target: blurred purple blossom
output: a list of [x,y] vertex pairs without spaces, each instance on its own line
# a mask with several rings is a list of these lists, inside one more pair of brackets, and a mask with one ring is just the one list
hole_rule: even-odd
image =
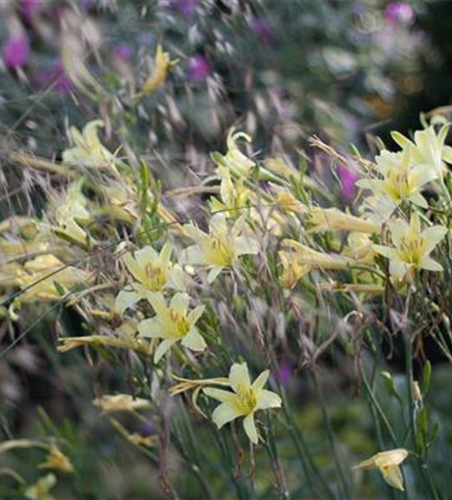
[[266,20],[262,19],[254,19],[251,23],[251,30],[256,37],[257,37],[262,44],[268,46],[273,44],[274,40],[273,30],[270,25]]
[[277,377],[279,382],[280,382],[283,387],[288,387],[291,383],[293,379],[293,371],[291,366],[288,362],[283,360],[279,363]]
[[57,61],[53,67],[49,70],[40,72],[36,77],[36,83],[40,86],[45,87],[49,85],[53,85],[53,90],[63,93],[66,93],[71,91],[73,87],[70,79],[66,73],[65,73],[62,61]]
[[141,425],[140,430],[143,435],[148,436],[154,434],[155,434],[156,430],[154,424],[150,418],[149,418]]
[[133,52],[133,50],[131,46],[125,43],[118,43],[113,49],[113,54],[115,58],[121,61],[127,61],[131,59]]
[[3,59],[6,66],[11,69],[22,68],[27,62],[30,48],[28,38],[24,35],[20,35],[18,36],[14,36],[10,38],[4,43],[3,50]]
[[414,19],[414,12],[412,6],[405,2],[391,2],[386,6],[385,11],[385,18],[388,24],[392,25],[401,24],[409,25],[413,23]]
[[359,177],[355,172],[344,165],[340,165],[338,171],[338,172],[342,187],[341,188],[341,194],[343,199],[348,202],[352,201],[354,197],[355,191],[355,185],[359,178]]
[[23,18],[27,20],[30,20],[38,14],[42,8],[43,4],[41,0],[21,0],[20,7],[20,11]]
[[197,5],[197,0],[170,0],[169,4],[170,8],[178,11],[183,17],[188,18],[192,16],[195,13]]
[[204,55],[200,54],[195,54],[188,59],[188,79],[192,81],[204,81],[209,76],[210,72],[210,65],[208,61]]

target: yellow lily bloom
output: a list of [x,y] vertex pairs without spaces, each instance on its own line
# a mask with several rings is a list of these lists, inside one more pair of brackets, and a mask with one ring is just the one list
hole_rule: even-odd
[[413,147],[409,144],[402,152],[394,153],[384,150],[376,158],[377,169],[384,179],[361,179],[356,183],[359,187],[371,189],[377,197],[387,196],[393,200],[395,207],[405,200],[427,209],[428,204],[420,192],[421,188],[427,183],[436,177],[435,172],[422,164],[417,164],[413,167]]
[[290,290],[294,288],[300,279],[313,268],[308,264],[304,264],[300,263],[296,256],[293,252],[281,251],[278,253],[282,267],[282,271],[279,278],[281,285],[285,288]]
[[29,500],[56,500],[50,493],[50,491],[56,483],[56,478],[54,474],[48,474],[41,478],[33,485],[28,488],[25,492],[25,498]]
[[257,444],[259,439],[254,419],[255,412],[271,408],[277,408],[281,407],[282,402],[280,397],[276,393],[263,389],[268,379],[270,373],[268,369],[261,373],[252,384],[246,363],[236,363],[231,366],[229,377],[229,383],[233,392],[215,388],[207,387],[203,389],[204,394],[222,403],[213,411],[212,419],[219,429],[227,423],[240,417],[244,417],[243,424],[245,432],[252,443]]
[[24,269],[19,272],[17,276],[17,281],[19,285],[24,291],[20,296],[20,301],[28,301],[36,299],[45,300],[57,300],[62,298],[55,285],[55,281],[65,289],[69,290],[77,284],[88,284],[92,281],[93,277],[89,272],[71,266],[67,266],[52,254],[38,256],[34,259],[29,261],[24,264]]
[[296,260],[298,266],[303,266],[303,270],[309,271],[315,268],[322,269],[339,270],[348,269],[358,262],[353,259],[339,255],[324,254],[313,249],[294,240],[286,239],[282,241],[282,245],[290,248],[294,251],[291,257]]
[[58,470],[64,472],[71,473],[75,471],[68,457],[64,454],[61,451],[54,443],[51,447],[50,451],[44,462],[40,463],[38,467],[41,469],[47,469]]
[[425,169],[430,169],[434,177],[438,178],[442,181],[443,177],[444,161],[452,165],[452,147],[445,145],[446,137],[451,124],[446,122],[440,129],[437,136],[433,125],[421,131],[416,131],[414,135],[414,142],[410,140],[398,132],[391,132],[392,137],[397,144],[403,148],[412,147],[413,151],[412,156],[412,161],[417,165],[421,166]]
[[390,273],[395,279],[400,279],[413,269],[424,269],[432,271],[443,271],[443,267],[429,256],[435,247],[444,237],[447,232],[447,228],[440,226],[433,226],[428,228],[421,232],[421,225],[418,213],[413,213],[409,224],[405,221],[400,219],[393,222],[389,223],[390,232],[395,248],[382,245],[373,245],[373,250],[381,255],[390,259]]
[[86,124],[81,133],[76,127],[71,127],[70,131],[74,147],[67,149],[63,152],[63,162],[69,165],[91,168],[108,168],[114,159],[114,155],[109,150],[103,146],[98,137],[97,129],[104,126],[103,120],[95,120]]
[[205,310],[205,306],[199,306],[189,312],[190,295],[183,293],[177,293],[171,300],[169,308],[161,294],[154,294],[148,298],[156,313],[156,317],[144,320],[138,325],[138,329],[140,337],[159,338],[163,340],[155,351],[154,360],[155,364],[170,350],[172,345],[180,341],[183,346],[194,351],[202,351],[207,347],[206,343],[195,325]]
[[364,461],[353,467],[354,470],[359,469],[378,469],[383,476],[383,479],[391,486],[402,491],[404,491],[403,477],[401,472],[400,465],[408,456],[408,451],[402,448],[400,449],[395,449],[378,453],[369,459]]
[[149,400],[134,397],[128,394],[118,394],[114,395],[105,395],[99,398],[94,399],[92,404],[101,409],[103,414],[115,412],[131,411],[149,408],[151,404]]
[[121,314],[129,307],[157,292],[162,292],[167,289],[172,289],[178,291],[185,291],[188,285],[188,277],[180,266],[171,262],[171,254],[172,250],[170,244],[165,244],[162,248],[159,254],[149,245],[139,250],[133,255],[130,253],[125,254],[122,259],[131,274],[138,281],[131,285],[131,289],[122,290],[118,295],[116,299],[115,306],[116,311]]
[[155,91],[164,84],[171,68],[177,64],[178,60],[171,60],[169,53],[164,51],[160,43],[157,47],[154,60],[154,69],[152,73],[146,81],[137,96],[138,99]]
[[212,283],[223,269],[232,267],[237,263],[238,259],[241,255],[251,254],[252,255],[257,254],[259,250],[259,245],[257,241],[247,236],[242,236],[241,234],[244,222],[243,218],[237,220],[231,228],[229,228],[226,216],[222,213],[218,213],[213,216],[210,222],[209,234],[207,234],[192,224],[185,225],[184,228],[188,236],[194,240],[196,244],[184,250],[181,256],[181,263],[191,265],[195,265],[204,266],[211,269],[208,276],[208,282]]
[[241,216],[247,207],[251,197],[251,191],[244,186],[242,177],[234,183],[232,181],[230,172],[227,168],[219,166],[218,169],[218,174],[221,180],[220,189],[220,200],[214,197],[210,198],[210,204],[212,212],[223,212],[226,217],[237,218]]
[[237,142],[239,139],[243,139],[248,142],[251,142],[251,137],[247,134],[243,132],[236,132],[234,128],[231,128],[227,137],[227,152],[224,156],[218,153],[212,155],[212,158],[219,167],[226,167],[231,170],[232,173],[238,177],[249,178],[252,170],[256,165],[256,163],[243,154],[237,146]]

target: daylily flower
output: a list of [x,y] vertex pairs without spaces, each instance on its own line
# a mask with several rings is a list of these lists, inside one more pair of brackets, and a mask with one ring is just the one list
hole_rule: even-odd
[[220,195],[221,201],[214,197],[210,199],[211,210],[214,212],[218,212],[222,211],[226,217],[237,218],[243,215],[251,196],[251,192],[243,184],[243,179],[239,179],[233,183],[231,177],[230,171],[227,168],[219,166],[218,169],[218,174],[221,180],[220,189]]
[[150,407],[150,401],[142,398],[135,398],[128,394],[118,394],[114,395],[105,395],[92,401],[94,405],[101,409],[103,414],[115,412],[127,411],[131,411],[148,408]]
[[24,269],[18,273],[17,280],[20,286],[24,291],[20,296],[20,301],[28,301],[37,299],[44,300],[56,300],[61,299],[61,295],[55,285],[55,281],[65,289],[69,290],[77,284],[89,284],[93,278],[91,274],[87,271],[70,266],[65,266],[63,262],[51,254],[46,254],[29,261],[24,264]]
[[209,234],[207,234],[192,224],[185,225],[184,228],[188,236],[194,240],[196,244],[184,250],[181,257],[181,263],[185,264],[205,266],[211,269],[208,276],[208,282],[212,283],[223,269],[232,267],[237,263],[238,259],[241,255],[251,254],[252,255],[257,254],[259,250],[259,245],[257,241],[247,236],[241,236],[244,220],[239,218],[230,229],[228,226],[227,219],[223,213],[218,213],[213,216],[210,222]]
[[142,321],[138,326],[138,330],[141,337],[159,338],[164,340],[159,345],[155,352],[154,361],[156,363],[170,350],[172,345],[179,342],[185,347],[194,351],[202,351],[206,348],[206,344],[195,324],[203,313],[205,308],[204,306],[198,306],[190,312],[189,308],[190,296],[184,293],[177,293],[171,300],[169,308],[161,294],[154,294],[148,298],[156,313],[155,317]]
[[123,256],[123,260],[129,271],[137,281],[131,285],[131,290],[122,290],[119,294],[116,300],[115,307],[118,313],[122,314],[127,308],[132,306],[141,300],[146,298],[155,293],[162,292],[167,289],[172,289],[178,291],[185,291],[188,284],[188,277],[179,265],[171,263],[171,246],[168,244],[164,244],[159,255],[151,246],[147,246],[137,251],[134,255],[128,253]]
[[428,228],[421,232],[421,224],[418,214],[414,213],[411,218],[410,224],[403,220],[397,220],[389,224],[391,235],[395,248],[382,245],[373,245],[374,251],[390,259],[390,272],[396,279],[403,278],[407,273],[413,269],[424,269],[432,271],[443,271],[443,267],[429,256],[432,251],[435,247],[444,237],[447,232],[447,228],[440,226],[433,226]]
[[401,472],[400,465],[408,456],[408,450],[401,448],[378,453],[369,459],[364,461],[353,467],[353,469],[378,469],[383,476],[383,479],[391,486],[402,491],[404,491],[403,477]]
[[139,99],[155,91],[164,84],[171,68],[177,64],[178,60],[171,60],[169,52],[164,52],[162,47],[159,43],[156,50],[154,62],[154,70],[144,84],[142,88],[136,97]]
[[70,128],[71,136],[75,146],[63,152],[63,162],[70,165],[92,168],[108,168],[114,159],[114,155],[103,146],[98,137],[97,129],[104,126],[103,120],[95,120],[86,124],[81,133],[75,126]]
[[253,383],[251,383],[248,368],[246,363],[236,363],[231,366],[229,377],[229,382],[231,387],[234,392],[227,391],[220,389],[208,387],[202,390],[207,396],[222,402],[214,411],[212,415],[212,419],[219,429],[227,423],[240,417],[244,417],[243,424],[246,433],[252,443],[258,444],[258,435],[254,419],[255,412],[271,408],[279,408],[282,403],[281,399],[276,393],[263,389],[268,379],[270,373],[268,369],[261,373]]
[[56,483],[56,478],[54,474],[49,474],[45,476],[37,480],[37,481],[34,485],[29,487],[25,492],[25,497],[30,500],[54,500],[54,497],[50,494],[50,490],[53,488]]
[[398,132],[392,132],[392,137],[398,145],[404,148],[412,145],[412,160],[415,165],[422,165],[424,169],[431,169],[433,174],[442,182],[443,176],[444,162],[452,164],[452,147],[445,145],[445,140],[451,124],[447,123],[442,126],[437,136],[433,125],[421,131],[416,131],[414,135],[414,142],[410,140]]
[[75,471],[68,457],[62,453],[60,449],[55,445],[53,444],[48,455],[45,460],[38,466],[41,469],[47,469],[58,470],[64,472],[71,473]]
[[[315,268],[322,269],[339,270],[348,269],[358,262],[353,259],[338,255],[334,255],[322,253],[313,249],[294,240],[286,239],[282,241],[282,245],[290,248],[294,251],[291,255],[299,267],[301,273],[303,271],[307,272]],[[285,255],[284,259],[289,258],[291,257]]]
[[313,268],[309,265],[300,263],[296,256],[293,252],[281,251],[278,253],[282,267],[282,271],[279,278],[282,286],[290,290],[294,288],[300,279]]
[[377,169],[384,179],[361,179],[356,183],[359,187],[371,189],[377,197],[384,195],[388,196],[394,201],[396,206],[405,200],[427,209],[428,204],[420,192],[421,188],[427,183],[435,178],[436,174],[434,170],[426,167],[424,164],[417,164],[413,167],[413,146],[407,145],[403,152],[394,153],[384,150],[376,158]]
[[231,128],[227,137],[227,153],[224,155],[217,153],[213,154],[212,158],[217,165],[221,167],[226,167],[232,171],[232,173],[239,177],[248,178],[250,177],[252,169],[256,166],[255,162],[251,160],[244,154],[240,150],[237,145],[237,140],[242,139],[251,142],[251,137],[247,134],[243,132],[236,132],[234,128]]

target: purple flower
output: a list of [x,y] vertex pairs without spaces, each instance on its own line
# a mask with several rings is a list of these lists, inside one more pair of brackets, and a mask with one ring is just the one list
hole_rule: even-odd
[[133,52],[133,50],[131,46],[125,43],[118,43],[113,49],[113,54],[115,58],[121,61],[127,61],[131,59]]
[[273,44],[274,40],[273,31],[271,27],[267,21],[263,19],[256,19],[251,22],[251,30],[253,33],[259,40],[262,44],[268,46]]
[[200,54],[195,54],[188,59],[188,79],[192,81],[204,81],[209,76],[210,72],[210,65],[208,61],[204,55]]
[[41,0],[21,0],[20,7],[20,11],[23,18],[27,20],[30,20],[37,15],[40,11],[43,5]]
[[410,25],[414,20],[414,12],[412,7],[408,3],[402,2],[391,2],[386,6],[385,11],[385,17],[388,24],[393,25],[399,24]]
[[291,366],[287,361],[282,361],[279,363],[277,377],[279,381],[283,387],[288,387],[291,383],[293,379],[292,367]]
[[197,5],[197,0],[170,0],[169,6],[173,9],[178,11],[183,17],[188,18],[192,16],[195,13]]
[[156,431],[155,426],[151,419],[148,419],[141,425],[140,430],[143,435],[148,436],[154,434],[155,434]]
[[65,72],[63,65],[61,61],[57,61],[53,67],[49,70],[40,72],[36,77],[36,83],[40,86],[44,87],[52,85],[53,90],[63,93],[67,93],[73,90],[73,86],[71,80]]
[[341,183],[341,194],[343,199],[348,202],[352,201],[354,197],[355,191],[355,185],[359,178],[359,177],[355,172],[348,168],[344,165],[341,165],[338,170],[339,176]]
[[9,38],[5,43],[3,49],[3,59],[6,67],[13,69],[24,67],[27,62],[29,54],[29,43],[28,38],[24,35]]

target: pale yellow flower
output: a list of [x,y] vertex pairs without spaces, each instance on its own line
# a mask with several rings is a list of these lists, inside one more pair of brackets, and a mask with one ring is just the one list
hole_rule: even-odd
[[243,424],[246,433],[252,443],[257,444],[259,439],[254,419],[254,414],[258,411],[273,408],[279,408],[282,403],[281,399],[276,393],[263,389],[268,379],[270,373],[268,369],[261,373],[253,383],[251,383],[248,368],[246,363],[236,364],[232,365],[229,375],[229,382],[233,392],[227,391],[220,389],[208,387],[202,390],[208,396],[221,402],[221,403],[214,411],[212,415],[212,419],[219,429],[227,423],[240,417],[244,417]]
[[433,125],[421,131],[416,131],[414,135],[414,141],[410,140],[398,132],[392,132],[392,136],[399,146],[406,148],[412,145],[412,160],[414,164],[421,166],[425,169],[432,171],[432,175],[442,181],[443,178],[444,162],[452,164],[452,148],[444,144],[451,124],[447,123],[442,126],[437,135]]
[[[282,245],[290,248],[293,250],[292,257],[296,262],[298,266],[304,266],[300,268],[307,272],[312,269],[320,269],[341,270],[348,269],[359,262],[353,259],[339,255],[327,254],[315,250],[294,240],[286,239],[282,241]],[[288,255],[287,258],[291,258]]]
[[241,152],[237,145],[238,139],[243,139],[248,142],[251,142],[251,137],[247,134],[243,132],[236,132],[234,128],[231,128],[227,137],[227,151],[225,155],[218,153],[212,154],[212,158],[217,165],[221,167],[227,167],[237,177],[249,178],[251,176],[252,170],[256,165],[256,163]]
[[207,234],[192,224],[184,226],[186,232],[196,243],[196,244],[184,250],[181,257],[181,263],[191,265],[195,265],[204,266],[211,269],[208,276],[208,282],[212,283],[223,269],[232,267],[237,263],[240,256],[249,254],[253,255],[258,253],[259,249],[259,245],[257,241],[250,237],[241,235],[244,223],[244,219],[238,219],[231,228],[228,225],[226,216],[221,213],[213,215],[210,222],[209,234]]
[[114,155],[103,146],[98,137],[97,129],[104,126],[103,120],[95,120],[86,124],[81,133],[76,127],[71,127],[70,131],[74,147],[67,149],[63,152],[63,162],[69,165],[91,168],[108,168],[114,160]]
[[404,492],[403,476],[399,465],[408,457],[408,451],[402,448],[400,449],[395,449],[378,453],[369,459],[364,461],[353,467],[353,469],[378,469],[381,473],[385,481],[391,486]]
[[418,213],[413,213],[409,224],[405,221],[400,219],[390,223],[389,226],[392,239],[395,248],[382,245],[373,245],[374,251],[390,259],[390,272],[393,277],[397,279],[402,278],[413,269],[424,269],[432,271],[443,271],[442,266],[430,257],[430,254],[438,243],[442,240],[447,232],[447,228],[440,226],[433,226],[428,228],[421,232],[421,225]]
[[101,409],[104,414],[113,412],[132,411],[149,408],[151,404],[149,400],[134,397],[128,394],[118,394],[114,395],[105,395],[92,401],[94,405]]
[[54,474],[48,474],[41,478],[33,485],[28,488],[25,492],[25,497],[30,500],[54,500],[54,497],[50,494],[50,490],[53,488],[56,483],[56,478]]
[[88,284],[93,281],[93,276],[86,271],[70,266],[66,266],[56,256],[49,254],[45,254],[26,262],[23,269],[18,273],[17,280],[19,285],[24,291],[20,296],[20,301],[41,300],[57,300],[62,298],[55,284],[56,281],[64,290],[69,290],[78,284]]
[[164,51],[160,43],[157,47],[154,60],[154,66],[152,74],[148,78],[136,98],[140,98],[153,92],[160,88],[165,82],[171,68],[177,64],[178,60],[171,60],[169,53]]
[[48,455],[45,460],[39,464],[39,469],[47,469],[58,470],[64,472],[71,473],[75,471],[68,457],[64,454],[61,451],[57,446],[53,444]]
[[205,308],[204,306],[198,306],[192,310],[189,310],[190,295],[182,293],[177,293],[171,300],[169,307],[161,294],[154,294],[149,297],[149,301],[156,312],[156,316],[141,322],[138,327],[140,337],[158,338],[163,339],[156,350],[154,357],[156,363],[170,350],[173,344],[181,342],[182,346],[194,351],[203,351],[206,347],[206,343],[195,325],[203,313]]
[[280,282],[283,287],[289,289],[293,289],[301,278],[313,268],[308,264],[301,264],[298,260],[294,252],[280,251],[278,253],[282,267],[282,271],[280,275]]
[[149,298],[154,293],[162,292],[167,289],[172,289],[178,291],[185,291],[188,285],[188,277],[179,265],[171,262],[171,254],[172,250],[170,244],[165,244],[158,254],[151,246],[147,246],[135,252],[135,254],[128,253],[123,256],[123,260],[131,274],[138,281],[131,285],[130,289],[123,290],[118,294],[115,304],[116,311],[121,314],[127,309],[143,299]]
[[309,209],[309,221],[312,226],[309,232],[338,231],[346,231],[372,234],[373,233],[379,233],[381,230],[381,224],[371,219],[366,219],[345,213],[335,208],[331,208],[327,209],[319,207],[313,207]]
[[361,187],[370,189],[378,197],[387,196],[395,202],[395,206],[404,201],[408,201],[424,208],[428,207],[427,202],[420,192],[424,185],[436,177],[435,172],[422,164],[413,164],[413,147],[409,144],[402,152],[394,153],[384,150],[376,158],[377,169],[383,179],[361,179],[356,184]]
[[221,180],[220,189],[220,199],[213,197],[210,200],[210,204],[212,212],[223,212],[226,217],[234,218],[236,219],[242,215],[250,202],[251,194],[250,190],[244,186],[242,177],[233,183],[229,169],[220,166],[218,169],[218,174]]

